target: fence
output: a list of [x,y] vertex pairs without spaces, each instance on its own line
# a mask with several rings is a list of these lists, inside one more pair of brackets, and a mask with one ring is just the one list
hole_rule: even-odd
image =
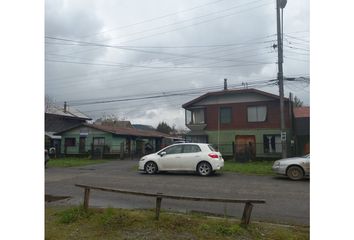
[[123,194],[140,195],[138,196],[155,197],[156,199],[155,217],[158,221],[159,219],[160,212],[162,200],[163,198],[168,199],[195,201],[221,202],[224,203],[244,203],[245,205],[243,213],[241,220],[241,224],[248,225],[250,222],[251,215],[253,207],[253,204],[265,204],[266,202],[265,200],[255,199],[232,199],[214,198],[194,197],[188,196],[166,195],[162,193],[147,193],[117,189],[108,188],[93,186],[86,185],[76,184],[76,187],[84,188],[84,209],[87,210],[89,206],[90,190],[92,189],[102,191],[119,193]]
[[[272,145],[264,143],[254,143],[250,145],[248,144],[237,144],[233,142],[229,142],[227,143],[223,142],[221,143],[211,143],[212,146],[217,150],[222,153],[223,157],[230,157],[235,160],[241,162],[246,162],[250,160],[254,160],[258,158],[277,158],[281,157],[281,143]],[[288,145],[288,156],[295,156],[295,150],[294,146]]]

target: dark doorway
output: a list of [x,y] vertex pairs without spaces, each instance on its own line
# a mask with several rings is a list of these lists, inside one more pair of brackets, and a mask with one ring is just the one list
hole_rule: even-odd
[[239,136],[235,136],[235,160],[243,162],[249,161],[255,158],[256,154],[256,143],[255,136],[253,135],[237,135]]
[[86,137],[80,137],[79,144],[79,153],[85,153],[86,149]]

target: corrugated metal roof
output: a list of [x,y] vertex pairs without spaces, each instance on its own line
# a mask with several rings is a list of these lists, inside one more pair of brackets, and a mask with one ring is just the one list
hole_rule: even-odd
[[67,106],[67,109],[64,113],[64,108],[56,106],[50,106],[46,111],[47,114],[51,114],[63,116],[77,118],[89,120],[91,120],[91,118],[90,118],[78,110],[72,107]]
[[53,139],[61,139],[61,136],[55,135],[54,136],[55,132],[45,132],[45,135]]
[[309,118],[310,116],[310,107],[297,107],[293,109],[294,113],[294,117],[297,118]]
[[143,130],[134,128],[130,128],[113,126],[109,126],[90,124],[84,124],[85,126],[95,128],[104,131],[113,133],[118,135],[122,135],[135,136],[140,137],[138,136],[145,137],[169,137],[169,135],[157,131],[149,130]]
[[[157,131],[149,130],[144,130],[133,128],[122,127],[112,126],[99,125],[95,124],[90,124],[84,123],[80,126],[84,126],[111,133],[119,135],[129,136],[142,137],[153,137],[157,138],[170,137],[170,135],[162,133]],[[76,126],[57,133],[58,136],[62,133],[73,129],[79,127],[79,126]]]

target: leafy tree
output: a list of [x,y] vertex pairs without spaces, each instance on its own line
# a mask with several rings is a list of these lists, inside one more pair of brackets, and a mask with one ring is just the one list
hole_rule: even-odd
[[46,113],[48,109],[55,106],[55,102],[53,98],[50,96],[46,94],[45,97],[45,111]]
[[173,128],[169,126],[166,122],[163,121],[159,123],[156,129],[158,131],[163,133],[170,134],[173,129],[171,129]]
[[95,120],[94,124],[105,125],[113,126],[126,127],[131,127],[131,125],[129,121],[127,121],[125,117],[121,117],[117,116],[114,114],[107,114],[109,115],[104,114],[103,116]]
[[302,107],[303,105],[303,101],[301,101],[296,95],[294,98],[294,107]]

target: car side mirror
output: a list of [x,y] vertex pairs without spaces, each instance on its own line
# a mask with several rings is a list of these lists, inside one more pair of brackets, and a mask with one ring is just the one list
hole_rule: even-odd
[[159,155],[162,157],[167,154],[165,153],[167,152],[162,151],[164,152],[160,152]]

